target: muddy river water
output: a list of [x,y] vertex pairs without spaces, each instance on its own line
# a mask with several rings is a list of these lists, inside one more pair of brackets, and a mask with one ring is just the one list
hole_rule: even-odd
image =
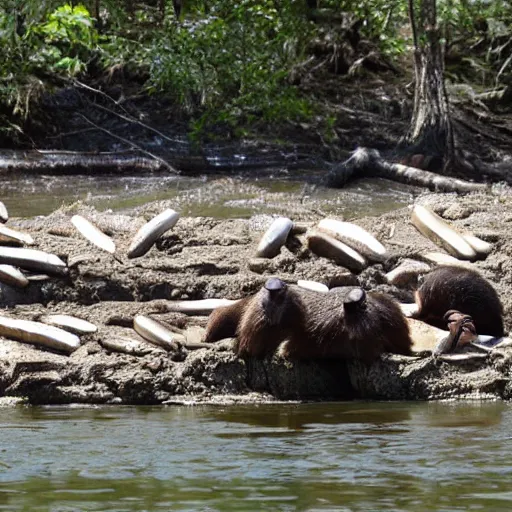
[[501,403],[354,403],[290,404],[145,408],[118,407],[82,408],[19,408],[2,410],[0,423],[1,439],[0,462],[0,511],[139,511],[203,510],[228,511],[277,510],[281,511],[386,510],[509,510],[512,506],[512,439],[509,426],[512,422],[512,406]]
[[401,207],[412,202],[413,194],[419,191],[413,187],[378,179],[355,182],[342,191],[306,184],[315,176],[310,172],[295,172],[291,175],[283,171],[270,170],[230,178],[220,175],[213,175],[196,177],[160,175],[138,177],[122,176],[61,176],[43,175],[37,176],[3,175],[0,185],[0,197],[7,207],[10,215],[25,217],[48,214],[58,208],[79,201],[94,206],[99,210],[126,210],[151,201],[175,198],[178,210],[185,216],[211,216],[219,218],[235,217],[247,218],[256,213],[273,213],[267,204],[269,197],[281,201],[286,198],[313,206],[331,214],[343,215],[350,218],[366,215],[375,215]]

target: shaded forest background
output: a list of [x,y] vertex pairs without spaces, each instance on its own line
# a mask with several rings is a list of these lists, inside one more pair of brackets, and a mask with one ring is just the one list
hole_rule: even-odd
[[[292,132],[295,139],[324,145],[332,153],[334,147],[354,147],[360,143],[378,148],[388,145],[407,130],[414,95],[412,44],[406,1],[372,0],[272,0],[231,2],[226,0],[149,0],[145,2],[104,0],[65,3],[55,0],[0,0],[0,43],[3,50],[0,80],[0,145],[4,147],[32,147],[42,138],[58,135],[56,117],[86,102],[146,121],[140,105],[149,100],[156,105],[150,119],[158,125],[173,124],[195,142],[265,137],[285,140]],[[505,0],[438,0],[437,5],[445,62],[445,76],[451,103],[462,110],[453,117],[460,128],[490,140],[494,157],[508,145],[512,127],[495,116],[509,112],[512,71],[512,6]],[[472,124],[475,117],[494,126],[488,133]],[[365,131],[365,123],[374,131]],[[365,112],[360,119],[355,113]]]

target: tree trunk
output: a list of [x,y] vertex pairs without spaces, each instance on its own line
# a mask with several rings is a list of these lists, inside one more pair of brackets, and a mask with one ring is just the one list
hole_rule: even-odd
[[182,7],[182,0],[173,0],[173,7],[176,19],[179,20],[180,18]]
[[409,13],[413,35],[414,45],[415,89],[413,114],[410,127],[404,141],[406,145],[413,148],[413,152],[441,157],[445,167],[453,163],[454,155],[454,143],[453,134],[449,111],[449,104],[444,81],[444,57],[439,28],[437,24],[436,5],[436,0],[420,0],[420,14],[418,19],[415,15],[413,0],[409,0]]
[[163,24],[165,17],[165,0],[159,0],[158,5],[160,20],[159,20],[161,25]]
[[[469,179],[481,182],[482,180],[503,181],[512,185],[512,165],[509,161],[498,164],[490,164],[482,161],[474,154],[455,150],[454,134],[450,114],[449,102],[444,80],[444,53],[440,30],[437,24],[436,0],[408,0],[409,13],[414,46],[415,91],[413,113],[409,130],[400,143],[395,155],[386,155],[393,160],[388,160],[373,149],[358,148],[348,160],[334,165],[322,180],[327,186],[342,187],[350,180],[370,176],[378,176],[393,180],[422,186],[430,189],[463,193],[485,191],[486,187],[479,183],[464,181]],[[424,162],[430,162],[434,168],[429,165],[428,169],[437,172],[442,171],[443,176],[425,170]],[[418,16],[415,12],[415,3],[418,8]],[[462,180],[452,178],[461,176]]]
[[94,5],[94,10],[95,26],[100,34],[102,31],[102,25],[100,15],[100,0],[95,0]]

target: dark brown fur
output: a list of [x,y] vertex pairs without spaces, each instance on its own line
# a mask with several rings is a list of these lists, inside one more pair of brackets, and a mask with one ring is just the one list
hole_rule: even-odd
[[503,308],[496,292],[490,283],[475,271],[458,267],[439,267],[425,276],[424,282],[416,292],[416,300],[419,310],[415,317],[439,328],[446,329],[446,321],[443,317],[448,310],[457,310],[472,317],[478,333],[502,338],[504,334],[503,317]]
[[273,353],[284,340],[289,339],[294,340],[303,336],[305,332],[305,310],[299,295],[288,286],[278,298],[271,296],[264,286],[250,301],[240,320],[237,333],[237,343],[234,348],[238,355],[244,356],[263,357]]
[[366,296],[366,303],[360,307],[347,307],[346,294],[341,293],[315,294],[311,292],[302,292],[301,296],[307,308],[307,335],[301,338],[289,340],[283,347],[283,355],[292,358],[327,358],[360,359],[370,362],[384,352],[403,354],[410,354],[412,345],[408,324],[398,304],[390,297],[384,294],[370,293]]
[[408,324],[398,304],[390,297],[384,294],[373,293],[367,294],[364,304],[359,305],[347,300],[347,291],[328,293],[320,293],[289,285],[279,300],[272,299],[265,286],[256,294],[230,306],[219,308],[211,314],[207,328],[206,341],[211,342],[227,337],[238,336],[234,351],[241,356],[264,357],[273,353],[283,341],[282,355],[294,359],[333,358],[372,360],[385,352],[410,354],[412,345]]
[[211,313],[208,320],[204,342],[210,343],[227,338],[235,337],[238,327],[241,318],[251,299],[251,297],[247,297],[227,306],[219,307]]
[[238,355],[245,356],[263,357],[274,352],[282,341],[290,337],[294,337],[305,332],[303,320],[305,316],[302,304],[298,296],[283,283],[282,293],[271,294],[265,286],[255,295],[243,299],[229,306],[218,308],[211,313],[208,322],[204,342],[211,343],[222,339],[236,336],[237,340],[234,349]]

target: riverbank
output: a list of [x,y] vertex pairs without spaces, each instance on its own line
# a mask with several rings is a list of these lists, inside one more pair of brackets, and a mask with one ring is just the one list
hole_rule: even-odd
[[[393,73],[365,74],[358,76],[344,76],[322,73],[301,86],[301,95],[315,99],[317,111],[305,121],[258,122],[237,133],[222,123],[196,138],[189,131],[190,119],[176,119],[176,106],[166,96],[148,96],[147,91],[135,88],[130,82],[91,81],[85,90],[79,86],[67,86],[47,95],[31,114],[21,141],[3,141],[4,155],[0,155],[0,172],[11,172],[22,166],[24,172],[54,174],[113,172],[119,175],[133,170],[139,174],[159,171],[195,175],[206,172],[237,173],[241,171],[255,171],[270,167],[292,170],[308,168],[326,170],[332,162],[344,161],[358,146],[377,149],[392,160],[403,160],[406,155],[396,149],[409,128],[413,107],[412,70],[406,64],[397,76]],[[506,97],[494,99],[478,93],[480,86],[447,82],[453,124],[456,132],[456,145],[461,154],[475,158],[474,151],[478,146],[478,159],[491,164],[506,162],[512,138],[507,129],[511,116]],[[466,178],[478,181],[504,178],[470,174]],[[28,150],[26,155],[10,155],[9,150]],[[117,96],[123,99],[122,105],[116,100]]]
[[[386,291],[404,303],[412,300],[412,290],[386,284],[384,275],[405,258],[421,259],[425,252],[438,249],[411,225],[409,207],[378,216],[359,219],[357,223],[375,235],[388,249],[391,257],[383,264],[371,265],[357,276],[330,261],[313,255],[304,245],[304,233],[293,237],[274,260],[254,258],[255,246],[273,217],[263,214],[248,219],[183,218],[143,257],[131,260],[124,256],[136,230],[149,218],[173,205],[171,200],[146,204],[128,214],[102,213],[79,204],[63,208],[45,217],[9,220],[8,225],[32,234],[36,248],[56,254],[68,264],[68,275],[30,282],[29,287],[19,290],[1,284],[0,289],[6,316],[35,320],[48,313],[66,313],[85,319],[99,326],[97,333],[81,336],[82,346],[68,357],[14,341],[2,340],[0,355],[0,395],[24,397],[33,404],[80,403],[148,404],[278,400],[373,399],[511,398],[512,389],[510,375],[512,352],[508,349],[495,350],[487,357],[455,364],[432,359],[386,356],[369,367],[357,362],[289,362],[277,357],[263,361],[244,361],[234,356],[228,340],[206,349],[168,352],[148,344],[135,355],[118,353],[104,347],[118,336],[138,339],[132,327],[136,314],[147,314],[181,332],[199,332],[208,318],[169,312],[171,301],[211,298],[239,298],[255,292],[269,276],[276,275],[290,283],[302,279],[320,281],[331,287],[358,284],[367,289]],[[462,197],[450,194],[423,194],[414,202],[428,205],[462,231],[472,233],[493,244],[493,252],[485,259],[471,264],[494,284],[503,302],[507,332],[512,326],[512,266],[509,261],[512,251],[512,193],[507,186],[486,194],[473,194]],[[69,218],[79,212],[116,240],[118,260],[87,243],[72,226]],[[322,213],[297,205],[290,217],[311,227],[322,218]]]

